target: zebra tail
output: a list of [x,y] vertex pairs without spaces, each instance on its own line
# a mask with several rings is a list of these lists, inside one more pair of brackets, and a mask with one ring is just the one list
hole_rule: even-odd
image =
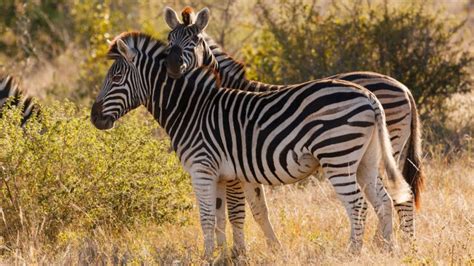
[[421,200],[420,195],[424,187],[424,172],[422,167],[421,158],[421,134],[419,117],[414,99],[411,93],[408,93],[410,99],[412,120],[411,121],[411,131],[410,138],[408,143],[408,147],[406,159],[403,170],[403,175],[405,179],[411,187],[414,198],[416,208],[419,209],[421,204]]
[[403,177],[400,171],[394,158],[391,144],[388,132],[386,125],[385,116],[381,103],[375,98],[374,99],[376,104],[375,108],[376,116],[376,126],[378,131],[378,135],[379,141],[381,148],[383,164],[386,171],[388,177],[388,181],[387,188],[388,192],[392,198],[396,203],[401,203],[406,202],[412,199],[411,191],[410,187]]

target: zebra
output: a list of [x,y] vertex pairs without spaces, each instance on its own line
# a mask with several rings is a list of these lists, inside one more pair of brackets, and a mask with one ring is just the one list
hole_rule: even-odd
[[[424,175],[421,164],[421,143],[419,119],[414,99],[409,89],[397,80],[387,76],[372,72],[351,72],[327,77],[331,79],[337,79],[349,81],[362,86],[374,93],[381,102],[385,110],[390,137],[395,156],[406,180],[411,186],[414,200],[399,204],[395,203],[395,208],[399,216],[401,230],[410,238],[414,237],[414,204],[419,209],[420,201],[420,193],[423,186]],[[266,84],[245,79],[245,66],[225,53],[213,39],[203,32],[208,23],[209,11],[206,7],[195,15],[192,8],[187,7],[181,13],[183,23],[179,22],[178,16],[174,10],[168,7],[165,10],[165,19],[171,30],[168,36],[169,44],[169,55],[167,59],[168,74],[172,77],[178,78],[191,69],[204,65],[212,67],[220,74],[221,86],[249,91],[266,91],[279,89],[285,86]],[[269,242],[279,244],[268,218],[268,212],[265,200],[254,202],[248,200],[254,217],[262,228]],[[242,207],[238,208],[229,207],[229,214],[234,231],[242,230],[245,217],[245,209],[243,199],[245,193],[241,192],[237,202],[232,203]],[[248,188],[259,194],[264,190],[262,186],[256,185],[252,188]],[[237,184],[231,183],[232,191],[242,191]],[[215,231],[225,231],[223,227]],[[225,222],[216,222],[225,226]],[[240,219],[234,219],[235,215]]]
[[[325,177],[330,181],[344,206],[351,224],[349,251],[357,253],[361,251],[367,204],[363,192],[376,211],[384,243],[389,249],[392,245],[392,212],[390,195],[398,204],[411,199],[410,187],[405,181],[397,167],[392,152],[381,104],[373,94],[358,85],[344,81],[326,79],[287,86],[279,90],[257,93],[219,87],[219,78],[213,70],[205,67],[193,69],[177,80],[169,77],[165,64],[168,53],[166,44],[146,34],[139,32],[124,32],[112,41],[107,57],[113,60],[100,90],[91,108],[91,122],[99,130],[110,130],[119,118],[141,105],[145,106],[170,137],[172,146],[185,170],[189,173],[199,206],[201,227],[204,235],[205,259],[210,260],[214,249],[214,235],[217,199],[217,187],[230,180],[238,179],[247,183],[274,185],[294,183],[309,176],[321,166]],[[388,189],[383,186],[379,173],[379,166],[384,166],[387,175]]]
[[39,107],[31,96],[24,96],[24,92],[20,88],[18,84],[12,76],[8,75],[5,77],[0,78],[0,119],[2,116],[2,110],[6,107],[8,102],[10,98],[12,98],[11,103],[10,101],[11,106],[17,106],[21,108],[22,115],[21,122],[21,127],[25,127],[28,120],[33,116],[39,114]]

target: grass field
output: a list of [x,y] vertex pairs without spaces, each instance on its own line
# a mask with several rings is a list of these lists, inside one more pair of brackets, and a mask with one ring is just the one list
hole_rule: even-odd
[[[417,232],[416,241],[411,244],[405,243],[397,236],[397,246],[392,254],[385,253],[370,244],[376,225],[376,218],[373,211],[369,212],[365,237],[365,245],[360,256],[349,255],[346,251],[349,232],[349,225],[343,207],[337,200],[328,182],[313,180],[305,186],[291,185],[267,189],[267,198],[270,209],[271,220],[282,243],[282,250],[272,251],[266,247],[263,234],[250,216],[245,229],[247,245],[247,262],[251,264],[276,264],[280,265],[297,264],[396,265],[405,264],[424,265],[429,264],[448,265],[473,265],[474,258],[474,179],[472,154],[466,154],[460,158],[449,162],[442,158],[434,158],[426,162],[426,187],[422,197],[422,208],[417,212],[416,228]],[[143,225],[119,235],[111,235],[104,229],[98,228],[93,237],[85,239],[70,235],[62,241],[60,245],[53,247],[36,245],[33,238],[32,243],[24,243],[21,251],[11,251],[10,256],[4,258],[3,262],[19,264],[28,263],[46,263],[73,264],[80,263],[120,262],[154,264],[199,264],[202,251],[202,236],[196,207],[189,215],[190,223],[185,226],[166,225],[162,226]],[[231,242],[231,233],[228,225],[228,242]]]

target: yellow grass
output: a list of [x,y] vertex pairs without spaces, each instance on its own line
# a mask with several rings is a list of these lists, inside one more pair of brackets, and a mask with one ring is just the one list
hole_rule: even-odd
[[[336,199],[333,191],[328,182],[314,180],[304,187],[295,185],[283,186],[267,191],[271,220],[282,243],[282,249],[274,252],[267,248],[262,233],[249,214],[245,230],[247,243],[247,262],[251,264],[304,265],[308,264],[341,265],[360,265],[441,264],[474,265],[474,178],[473,169],[474,163],[472,154],[467,153],[464,157],[449,164],[444,162],[443,158],[436,158],[426,164],[427,178],[421,210],[417,214],[417,235],[415,243],[409,245],[397,237],[397,247],[392,254],[385,253],[370,244],[377,221],[372,210],[369,214],[363,252],[360,256],[351,256],[346,251],[349,232],[349,226],[343,207]],[[45,263],[74,264],[88,262],[120,262],[154,264],[201,264],[200,258],[203,251],[201,230],[199,226],[197,208],[189,214],[191,221],[187,226],[166,225],[162,226],[144,225],[120,235],[112,235],[101,229],[97,229],[94,237],[85,240],[74,233],[66,234],[58,246],[52,247],[43,246],[33,243],[24,243],[21,251],[3,251],[3,263]],[[228,225],[228,243],[231,247],[231,231]]]

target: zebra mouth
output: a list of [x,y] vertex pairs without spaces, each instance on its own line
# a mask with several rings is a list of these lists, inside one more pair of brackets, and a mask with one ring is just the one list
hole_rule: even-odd
[[115,120],[112,116],[108,116],[108,115],[104,116],[102,112],[103,111],[103,107],[102,103],[99,103],[95,102],[92,107],[91,112],[91,121],[92,123],[96,128],[100,130],[104,130],[111,129],[114,125]]
[[114,124],[114,120],[110,116],[100,117],[101,118],[91,116],[91,121],[92,123],[97,129],[102,130],[107,130],[113,128]]

